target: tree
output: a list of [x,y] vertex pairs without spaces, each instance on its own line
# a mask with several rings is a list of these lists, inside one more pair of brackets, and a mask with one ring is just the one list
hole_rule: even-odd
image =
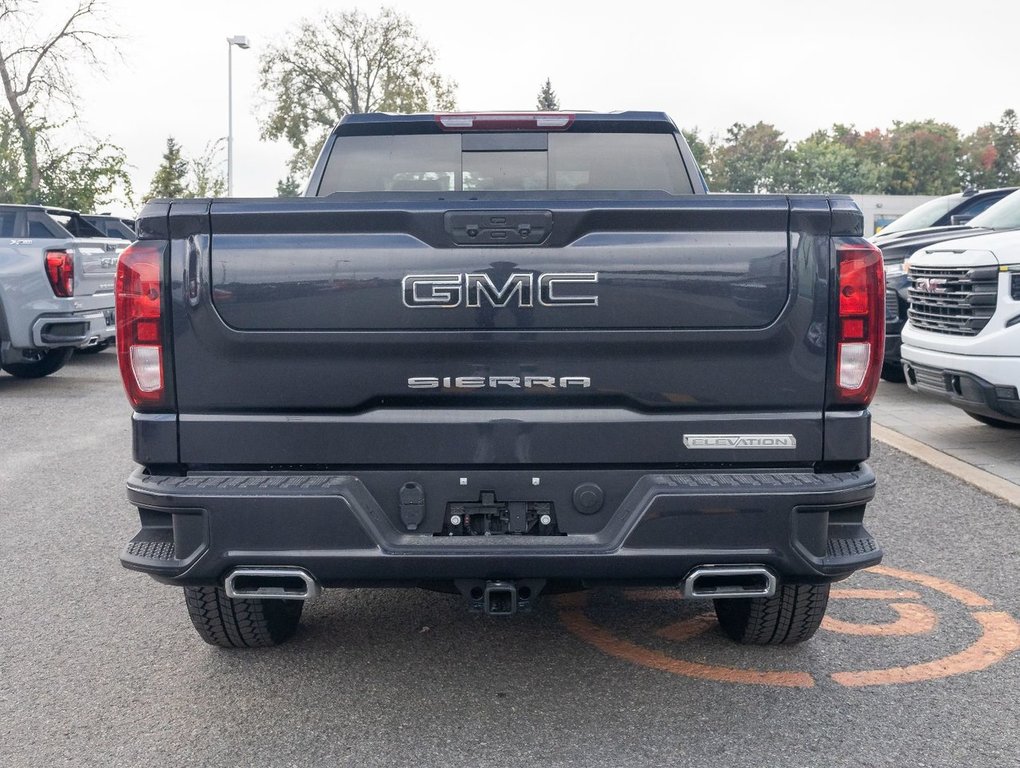
[[166,147],[161,163],[153,177],[147,198],[179,198],[213,197],[222,196],[226,188],[226,180],[221,170],[224,139],[221,138],[207,144],[201,154],[194,158],[189,158],[184,154],[182,146],[171,136],[167,138]]
[[106,141],[95,140],[88,145],[75,147],[65,151],[58,151],[48,146],[43,156],[47,158],[41,168],[43,182],[39,199],[44,200],[49,205],[83,211],[95,211],[116,197],[119,191],[130,202],[133,193],[131,180],[127,170],[127,160],[123,149]]
[[885,185],[885,169],[857,151],[860,135],[852,128],[836,124],[831,131],[817,131],[805,139],[797,143],[784,166],[786,173],[781,186],[791,191],[806,193],[831,194],[876,194],[881,192]]
[[702,167],[703,171],[707,173],[707,169],[711,162],[712,148],[710,143],[701,138],[698,128],[694,127],[693,129],[684,129],[681,131],[691,150],[698,165]]
[[717,191],[740,192],[767,192],[783,185],[784,164],[788,162],[788,143],[776,126],[762,122],[751,126],[737,122],[729,128],[724,142],[713,151],[709,168],[713,186]]
[[983,188],[1020,185],[1020,138],[1017,127],[1017,116],[1014,110],[1008,108],[1002,115],[998,124],[989,123],[979,127],[971,134],[962,138],[959,165],[960,179],[964,186]]
[[327,12],[314,20],[305,20],[279,44],[270,45],[260,58],[260,87],[265,94],[269,113],[261,120],[261,138],[273,140],[285,139],[294,149],[289,171],[301,177],[310,169],[330,129],[346,114],[377,111],[409,112],[453,109],[455,84],[436,71],[434,50],[420,38],[412,21],[391,9],[385,8],[372,18],[360,11]]
[[889,180],[885,190],[887,194],[925,195],[945,195],[959,188],[957,161],[960,150],[960,141],[958,129],[946,123],[940,123],[930,119],[925,121],[895,122],[888,134],[888,151],[886,159],[889,175]]
[[190,160],[188,166],[191,175],[190,196],[199,197],[215,197],[222,196],[226,190],[226,179],[222,169],[225,161],[222,157],[225,145],[225,138],[221,138],[214,141],[207,143],[201,155]]
[[161,164],[154,175],[146,199],[157,198],[180,198],[186,196],[187,188],[188,160],[183,156],[181,145],[170,135],[166,142],[166,147]]
[[283,179],[279,180],[276,186],[277,197],[296,197],[301,195],[302,190],[300,185],[296,178],[293,174],[289,174]]
[[[23,0],[0,0],[0,80],[4,94],[0,132],[0,170],[4,175],[1,187],[5,197],[22,202],[55,201],[50,195],[61,189],[72,198],[93,199],[108,194],[125,176],[123,151],[104,141],[54,152],[59,142],[49,140],[54,131],[77,116],[74,72],[82,61],[94,68],[98,66],[98,46],[112,38],[96,28],[101,4],[96,0],[83,0],[49,33],[35,34],[43,23],[30,15]],[[95,195],[77,185],[89,183],[97,185]],[[89,165],[84,169],[69,165],[83,160]]]
[[538,95],[536,109],[540,111],[560,111],[560,106],[559,101],[557,96],[551,85],[551,81],[548,77]]

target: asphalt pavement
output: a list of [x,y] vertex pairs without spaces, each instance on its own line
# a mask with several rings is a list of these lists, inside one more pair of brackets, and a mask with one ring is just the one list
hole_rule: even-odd
[[180,591],[121,568],[116,555],[138,524],[122,488],[132,466],[128,409],[111,351],[78,358],[53,377],[29,383],[0,374],[0,564],[6,581],[0,607],[0,766],[25,766],[636,766],[817,767],[861,766],[1003,768],[1020,765],[1020,568],[1020,510],[882,444],[875,443],[872,463],[881,485],[868,514],[869,526],[887,552],[883,566],[836,585],[826,624],[812,641],[792,648],[747,648],[729,643],[705,616],[706,604],[678,602],[670,590],[605,589],[542,601],[534,613],[503,620],[468,614],[458,598],[416,590],[332,591],[309,606],[297,637],[286,646],[256,651],[227,651],[202,644],[189,625]]

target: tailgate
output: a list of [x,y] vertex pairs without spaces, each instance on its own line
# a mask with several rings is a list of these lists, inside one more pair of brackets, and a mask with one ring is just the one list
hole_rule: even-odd
[[83,297],[113,294],[116,271],[119,254],[130,244],[126,241],[115,239],[76,239],[68,241],[65,247],[75,253],[75,295]]
[[171,274],[186,276],[174,293],[174,365],[180,424],[180,458],[184,463],[305,464],[595,463],[809,462],[821,459],[829,316],[830,210],[825,198],[713,196],[660,199],[568,200],[371,200],[355,196],[295,201],[215,201],[209,215],[188,219],[204,232],[173,242]]

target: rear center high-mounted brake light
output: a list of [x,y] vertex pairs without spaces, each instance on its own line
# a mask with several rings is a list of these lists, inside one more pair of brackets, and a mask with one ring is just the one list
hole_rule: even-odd
[[115,284],[117,349],[121,376],[128,397],[134,408],[164,406],[166,393],[163,355],[162,310],[162,249],[154,245],[135,243],[120,254]]
[[838,401],[845,404],[867,405],[873,397],[878,385],[884,353],[884,317],[885,285],[882,255],[879,249],[866,241],[841,241],[837,246],[838,284],[839,289],[835,394]]
[[550,130],[565,130],[571,126],[575,118],[575,114],[554,112],[525,112],[523,113],[440,113],[435,116],[436,121],[443,130],[458,131],[468,131],[472,130],[485,131]]
[[74,259],[72,251],[61,249],[57,250],[46,250],[45,255],[45,271],[55,297],[72,297],[74,293]]

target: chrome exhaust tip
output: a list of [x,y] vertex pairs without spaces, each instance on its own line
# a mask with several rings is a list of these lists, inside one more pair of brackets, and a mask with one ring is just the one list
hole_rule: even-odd
[[763,566],[747,566],[707,565],[696,568],[687,576],[683,583],[683,593],[685,598],[742,598],[771,597],[775,595],[777,588],[777,578],[771,570]]
[[319,596],[322,590],[318,583],[305,569],[294,567],[240,567],[230,572],[224,580],[224,588],[228,597],[236,599],[277,599],[310,601]]

